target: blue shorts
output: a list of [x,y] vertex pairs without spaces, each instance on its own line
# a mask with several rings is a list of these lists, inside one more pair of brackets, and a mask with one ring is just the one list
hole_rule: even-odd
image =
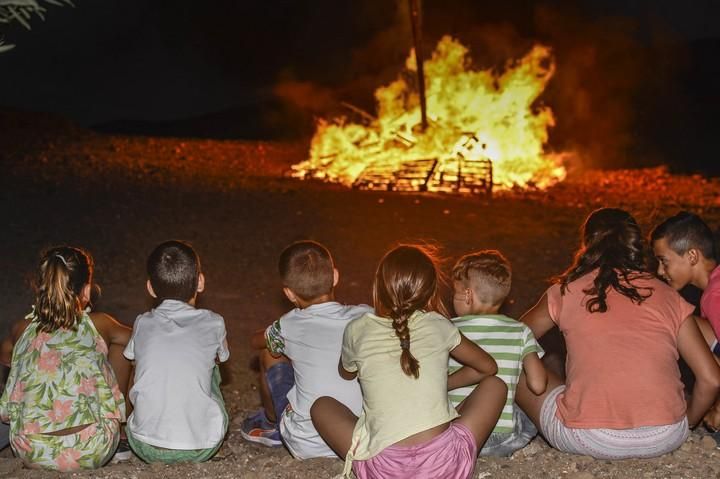
[[720,357],[720,341],[719,343],[716,339],[711,347],[711,350],[714,354],[715,356]]

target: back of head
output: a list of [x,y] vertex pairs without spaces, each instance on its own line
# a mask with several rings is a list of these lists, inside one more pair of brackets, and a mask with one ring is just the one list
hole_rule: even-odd
[[373,286],[373,298],[376,311],[381,315],[391,319],[402,350],[401,365],[403,372],[409,376],[419,377],[419,363],[410,352],[410,333],[407,323],[410,316],[417,310],[439,311],[443,314],[447,314],[439,296],[439,286],[441,275],[434,256],[427,248],[413,245],[400,245],[387,253],[381,261],[377,269]]
[[686,211],[683,211],[669,218],[653,229],[650,236],[650,240],[654,242],[661,239],[665,239],[669,248],[677,254],[682,256],[691,249],[696,249],[707,259],[718,261],[717,250],[714,238],[713,233],[709,226],[697,215]]
[[560,277],[561,291],[565,292],[569,283],[594,270],[598,270],[593,287],[583,292],[593,296],[586,304],[589,312],[607,312],[607,290],[609,286],[639,304],[651,294],[641,294],[631,283],[632,276],[647,271],[646,245],[639,226],[633,217],[624,210],[613,208],[601,208],[591,213],[583,224],[581,232],[583,243],[576,255],[574,264]]
[[83,288],[92,283],[93,269],[93,260],[89,253],[79,248],[67,246],[52,247],[42,254],[37,276],[34,284],[36,292],[35,309],[40,331],[51,332],[59,328],[74,329],[83,313],[83,302],[82,298]]
[[478,252],[466,255],[459,259],[452,271],[453,280],[461,282],[465,288],[472,289],[479,300],[491,306],[499,306],[504,302],[510,291],[512,278],[511,266],[507,259],[497,250],[483,250]]
[[288,288],[302,300],[310,302],[324,295],[332,293],[334,282],[334,265],[332,257],[326,247],[314,241],[305,240],[293,243],[284,249],[280,256],[278,267],[284,287]]
[[154,292],[158,300],[172,299],[187,302],[191,300],[197,292],[199,276],[201,271],[199,258],[190,244],[176,240],[171,240],[160,244],[150,254],[147,261],[147,273]]

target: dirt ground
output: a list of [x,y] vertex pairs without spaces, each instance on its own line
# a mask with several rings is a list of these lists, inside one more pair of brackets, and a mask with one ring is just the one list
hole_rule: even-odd
[[[514,283],[506,313],[517,317],[534,303],[548,284],[548,279],[568,266],[578,242],[578,227],[587,213],[598,206],[621,206],[632,212],[645,228],[682,208],[704,214],[711,226],[720,227],[720,180],[675,176],[662,169],[627,171],[572,171],[567,181],[546,192],[530,191],[498,192],[492,199],[464,196],[355,191],[332,185],[298,181],[285,176],[289,165],[304,158],[307,145],[103,136],[84,131],[52,116],[0,112],[0,216],[3,226],[0,238],[0,289],[5,306],[0,313],[0,332],[27,312],[32,299],[28,283],[41,248],[62,242],[86,247],[93,253],[103,294],[96,309],[109,313],[128,325],[151,304],[145,290],[144,261],[149,251],[160,241],[176,237],[193,242],[200,255],[208,282],[200,304],[224,315],[231,343],[231,359],[223,369],[223,391],[233,423],[219,456],[205,464],[169,466],[146,465],[138,460],[72,475],[76,477],[131,478],[219,477],[268,478],[333,477],[342,471],[340,460],[295,461],[282,449],[269,449],[245,443],[237,432],[242,418],[260,405],[247,336],[291,308],[280,291],[276,270],[277,256],[285,245],[296,239],[309,238],[324,242],[334,254],[341,276],[337,297],[342,303],[370,302],[370,284],[376,262],[387,249],[399,241],[426,241],[438,246],[449,267],[456,256],[480,248],[500,248],[514,265]],[[700,430],[676,453],[652,460],[611,462],[560,453],[549,448],[541,438],[508,459],[478,459],[476,478],[720,478],[720,451]],[[27,470],[6,450],[0,454],[0,477],[55,477],[61,474]],[[556,347],[552,337],[545,346]]]

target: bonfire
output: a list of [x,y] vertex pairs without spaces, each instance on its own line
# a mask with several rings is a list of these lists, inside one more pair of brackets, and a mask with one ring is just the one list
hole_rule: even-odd
[[330,120],[320,119],[311,142],[309,159],[291,167],[293,176],[306,179],[314,178],[360,188],[398,190],[472,192],[489,192],[492,188],[507,189],[518,187],[543,189],[566,178],[561,155],[545,152],[549,129],[555,122],[552,110],[537,101],[555,71],[555,64],[549,47],[536,45],[521,59],[509,62],[503,72],[472,70],[468,49],[455,39],[448,36],[441,39],[430,59],[425,61],[428,127],[420,128],[421,115],[419,98],[413,73],[418,69],[412,51],[406,62],[406,70],[393,82],[376,90],[377,117],[351,106],[356,118],[345,116]]

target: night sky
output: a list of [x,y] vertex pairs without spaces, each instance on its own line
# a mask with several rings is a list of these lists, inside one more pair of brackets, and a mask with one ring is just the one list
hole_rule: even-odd
[[[77,0],[75,9],[49,6],[45,23],[36,18],[29,33],[17,24],[5,30],[5,41],[17,44],[15,49],[0,56],[0,106],[58,113],[86,126],[129,120],[170,121],[230,110],[221,121],[237,121],[238,136],[283,136],[282,130],[307,134],[308,118],[332,110],[339,100],[347,100],[372,110],[372,90],[396,76],[411,45],[406,0],[322,1],[304,2],[268,0],[258,2],[215,0],[211,2],[126,0]],[[720,2],[709,0],[613,0],[484,2],[475,0],[424,0],[425,49],[429,51],[443,33],[453,34],[470,47],[474,62],[481,66],[501,66],[508,58],[521,56],[535,40],[551,44],[557,57],[558,73],[544,99],[562,118],[553,136],[558,147],[581,145],[596,157],[602,149],[617,155],[639,150],[647,157],[658,153],[647,148],[648,138],[661,138],[689,123],[706,123],[705,111],[696,112],[696,105],[718,105],[717,95],[697,93],[718,69],[710,65],[717,57],[720,34]],[[591,109],[580,111],[574,93],[581,88]],[[579,129],[592,121],[592,133],[576,134]],[[664,115],[676,118],[663,124],[656,119]],[[702,142],[704,137],[687,141]]]

